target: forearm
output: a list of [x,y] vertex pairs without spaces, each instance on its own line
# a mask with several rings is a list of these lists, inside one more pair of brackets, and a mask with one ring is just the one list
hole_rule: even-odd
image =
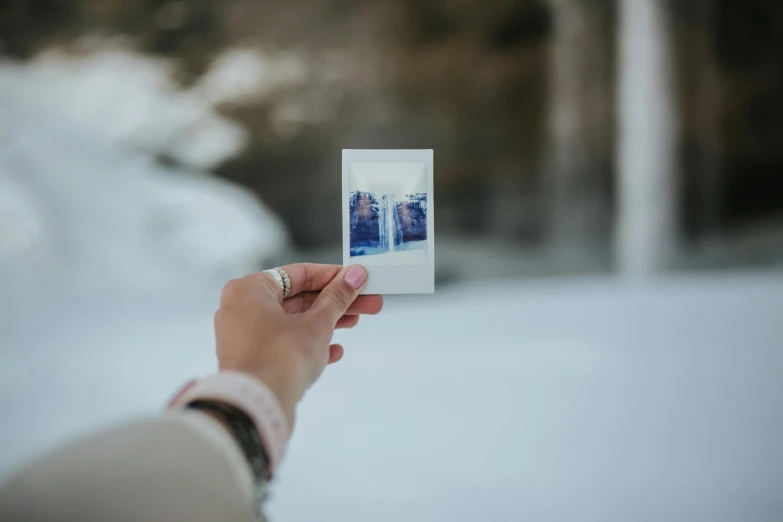
[[176,520],[201,521],[225,520],[256,521],[253,477],[248,463],[227,429],[207,414],[191,411],[170,413],[130,423],[70,444],[28,466],[0,487],[0,520],[30,520],[42,521],[59,520],[99,521]]

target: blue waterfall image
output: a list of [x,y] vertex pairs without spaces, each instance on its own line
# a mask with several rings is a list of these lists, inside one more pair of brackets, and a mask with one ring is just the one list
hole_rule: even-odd
[[426,194],[412,194],[398,202],[393,194],[383,194],[379,196],[371,192],[353,191],[349,198],[350,256],[362,256],[404,251],[422,248],[426,245]]

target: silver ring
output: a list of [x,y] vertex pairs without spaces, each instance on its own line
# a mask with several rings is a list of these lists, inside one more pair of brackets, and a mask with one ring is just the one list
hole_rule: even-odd
[[268,269],[263,271],[265,273],[269,273],[275,280],[280,286],[283,292],[283,297],[284,299],[289,297],[291,293],[291,283],[290,278],[285,270],[279,267],[276,267],[272,269]]

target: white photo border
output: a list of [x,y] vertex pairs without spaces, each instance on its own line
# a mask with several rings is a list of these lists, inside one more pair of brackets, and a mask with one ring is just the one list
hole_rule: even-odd
[[343,232],[343,265],[362,264],[351,262],[350,249],[350,220],[349,209],[350,187],[350,164],[354,162],[417,162],[424,163],[426,168],[427,202],[427,264],[406,266],[367,266],[368,282],[362,294],[434,294],[434,274],[435,270],[434,249],[434,225],[433,149],[396,150],[390,149],[342,149],[342,210]]

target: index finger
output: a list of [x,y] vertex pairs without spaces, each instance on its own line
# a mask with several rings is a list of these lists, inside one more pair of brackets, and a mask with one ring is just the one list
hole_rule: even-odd
[[291,283],[291,291],[289,297],[307,291],[320,291],[336,277],[343,267],[339,265],[303,263],[287,265],[281,267],[289,276]]

